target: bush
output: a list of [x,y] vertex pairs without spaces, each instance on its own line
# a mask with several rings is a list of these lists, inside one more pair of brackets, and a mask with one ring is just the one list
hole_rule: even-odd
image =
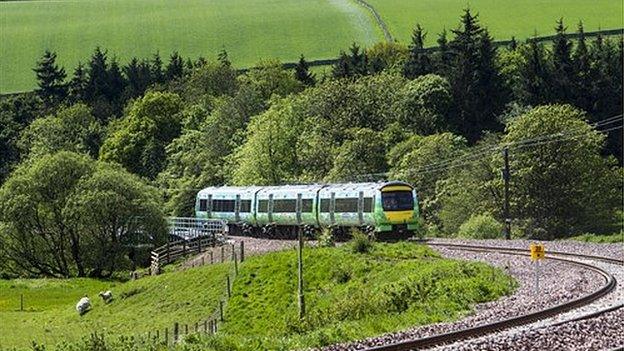
[[460,226],[458,234],[462,237],[480,239],[489,239],[500,238],[502,235],[502,225],[488,213],[485,214],[473,215],[465,222]]
[[367,235],[358,230],[352,230],[352,239],[350,243],[351,247],[353,253],[366,253],[370,252],[373,247],[373,240]]
[[334,247],[335,245],[335,239],[330,229],[324,228],[318,238],[318,246],[321,247]]

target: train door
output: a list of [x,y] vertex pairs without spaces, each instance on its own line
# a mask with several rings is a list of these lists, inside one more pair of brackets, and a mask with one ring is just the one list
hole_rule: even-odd
[[335,192],[331,192],[330,199],[330,206],[329,210],[330,218],[330,222],[333,226],[335,223]]
[[273,206],[274,208],[273,194],[269,194],[268,209],[268,221],[269,223],[273,223]]
[[240,194],[238,194],[236,195],[235,204],[235,222],[239,222],[240,220],[240,212],[241,202],[241,198]]

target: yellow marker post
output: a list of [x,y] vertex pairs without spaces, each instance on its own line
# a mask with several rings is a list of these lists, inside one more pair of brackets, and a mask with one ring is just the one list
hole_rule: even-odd
[[543,244],[535,243],[531,243],[530,246],[531,259],[535,265],[535,294],[539,293],[539,271],[540,261],[545,258],[545,248]]

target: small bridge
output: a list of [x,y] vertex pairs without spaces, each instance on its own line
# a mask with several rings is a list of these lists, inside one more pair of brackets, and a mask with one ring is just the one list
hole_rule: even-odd
[[224,244],[226,237],[226,225],[225,221],[212,219],[207,219],[180,217],[168,217],[169,231],[169,240],[166,244],[151,251],[151,263],[150,270],[152,275],[159,274],[162,267],[180,258],[189,254],[198,254],[214,246]]

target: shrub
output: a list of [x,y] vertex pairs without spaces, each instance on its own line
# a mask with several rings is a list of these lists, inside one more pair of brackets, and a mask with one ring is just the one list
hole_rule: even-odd
[[473,215],[459,227],[459,236],[468,238],[483,239],[492,239],[501,237],[502,233],[502,225],[488,213],[477,215]]
[[352,239],[350,243],[352,252],[357,253],[366,253],[370,252],[373,247],[373,240],[367,235],[358,230],[352,230]]
[[335,245],[335,239],[333,235],[331,230],[324,228],[318,238],[318,246],[321,247],[334,247]]

